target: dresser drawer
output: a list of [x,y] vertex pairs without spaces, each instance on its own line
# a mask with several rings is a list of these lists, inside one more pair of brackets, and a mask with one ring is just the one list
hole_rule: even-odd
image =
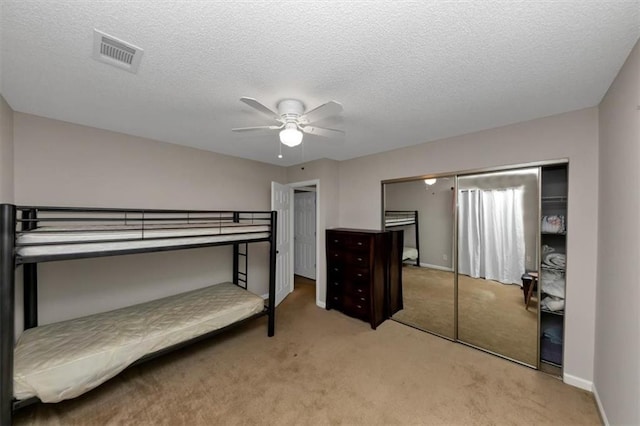
[[364,298],[354,297],[350,295],[345,295],[342,299],[342,308],[343,312],[347,314],[364,320],[368,320],[369,316],[370,308],[368,300],[361,300]]
[[330,278],[333,277],[337,279],[344,280],[346,276],[345,272],[346,272],[348,268],[347,268],[341,264],[336,263],[332,263],[328,265],[327,266],[328,277]]
[[327,299],[327,307],[328,309],[332,309],[343,310],[343,295],[341,294],[335,293],[330,295],[329,295]]
[[343,250],[340,250],[335,248],[331,249],[331,248],[327,250],[327,261],[329,265],[335,265],[349,263],[351,255]]
[[355,251],[354,252],[350,252],[342,256],[344,258],[346,257],[347,264],[351,265],[357,268],[368,268],[370,263],[370,258],[367,253]]
[[369,283],[348,281],[340,288],[343,290],[343,294],[348,295],[355,297],[364,297],[368,299],[370,296],[370,292]]
[[370,274],[369,269],[361,268],[349,267],[344,269],[344,273],[345,279],[351,282],[356,283],[363,283],[368,284],[370,280]]
[[369,251],[371,244],[371,238],[366,235],[350,235],[345,242],[347,248],[351,250],[360,251]]
[[327,294],[342,294],[345,290],[345,286],[342,277],[334,275],[330,275],[327,279]]
[[344,250],[347,246],[347,239],[350,238],[346,235],[337,233],[332,233],[327,235],[326,245],[328,250]]

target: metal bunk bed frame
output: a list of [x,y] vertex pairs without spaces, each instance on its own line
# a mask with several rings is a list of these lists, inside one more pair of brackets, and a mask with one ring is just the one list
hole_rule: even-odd
[[[386,223],[386,217],[387,213],[394,214],[405,214],[409,217],[413,217],[414,223],[410,225],[415,225],[415,238],[416,250],[419,252],[415,261],[416,262],[416,266],[420,267],[420,260],[419,231],[418,210],[384,210],[385,220],[385,228],[389,227],[393,227],[393,225],[389,226]],[[396,225],[399,226],[411,226],[409,225]]]
[[[11,425],[13,411],[40,401],[35,397],[18,401],[13,398],[13,373],[15,330],[15,271],[18,266],[23,265],[24,319],[24,330],[38,326],[37,285],[37,264],[42,262],[154,252],[227,245],[233,245],[233,283],[247,290],[248,258],[248,243],[268,242],[270,246],[269,265],[269,290],[268,301],[263,311],[245,319],[158,351],[148,354],[134,362],[130,367],[220,333],[261,316],[268,315],[268,337],[273,336],[275,331],[275,303],[277,211],[234,211],[131,209],[54,207],[20,206],[10,204],[0,204],[0,425],[7,426]],[[67,218],[63,217],[39,219],[38,212],[58,214],[121,214],[135,217],[126,220],[142,222],[177,221],[172,215],[194,215],[193,220],[197,222],[208,218],[200,215],[215,215],[209,219],[224,219],[239,223],[243,215],[259,215],[260,219],[268,220],[270,225],[269,236],[264,238],[169,246],[146,247],[86,253],[21,256],[16,253],[16,230],[19,223],[22,231],[37,229],[39,220],[50,221],[83,221],[79,217]],[[170,215],[165,219],[156,217],[149,219],[144,217],[153,214]],[[99,221],[117,220],[101,217]],[[96,221],[96,218],[88,218],[84,220]],[[162,237],[157,239],[167,240],[171,238]]]

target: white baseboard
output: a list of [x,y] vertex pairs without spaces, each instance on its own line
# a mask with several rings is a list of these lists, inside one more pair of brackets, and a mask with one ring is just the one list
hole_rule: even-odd
[[420,266],[423,267],[450,272],[453,272],[453,269],[451,268],[438,265],[434,265],[420,262]]
[[565,373],[563,375],[563,382],[572,386],[591,392],[593,392],[593,383],[584,379]]
[[325,309],[326,307],[326,303],[322,301],[317,301],[316,304],[318,307]]
[[607,418],[605,411],[595,385],[594,383],[593,388],[593,393],[595,397],[598,409],[600,413],[601,418],[605,426],[609,426],[610,424]]

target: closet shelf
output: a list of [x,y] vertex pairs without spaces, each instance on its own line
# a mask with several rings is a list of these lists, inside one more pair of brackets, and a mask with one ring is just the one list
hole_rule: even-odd
[[542,196],[540,200],[544,203],[566,203],[567,201],[567,196]]
[[566,272],[566,269],[564,268],[557,268],[546,266],[545,264],[541,264],[541,269],[551,271],[556,271],[564,273]]
[[564,316],[564,310],[560,311],[553,311],[546,309],[542,308],[541,311],[542,313],[555,315],[560,316]]

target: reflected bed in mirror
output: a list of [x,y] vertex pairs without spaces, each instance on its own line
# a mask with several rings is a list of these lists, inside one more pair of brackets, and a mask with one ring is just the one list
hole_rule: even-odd
[[454,212],[453,195],[454,177],[440,177],[427,182],[421,178],[410,181],[384,184],[385,230],[404,230],[404,248],[403,252],[404,266],[402,270],[403,300],[403,309],[393,315],[393,319],[416,328],[434,333],[450,339],[455,339],[453,251],[454,239]]

